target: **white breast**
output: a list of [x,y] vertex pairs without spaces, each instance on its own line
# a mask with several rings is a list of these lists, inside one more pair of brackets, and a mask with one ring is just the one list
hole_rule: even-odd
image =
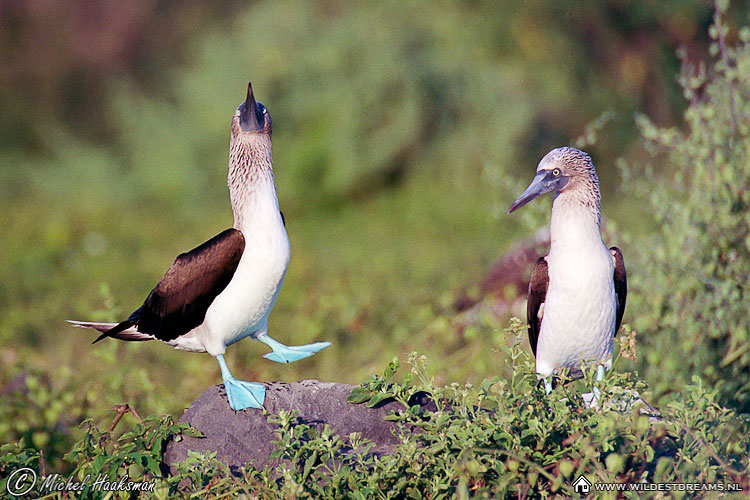
[[283,236],[267,245],[246,248],[234,277],[227,287],[216,299],[207,312],[205,324],[215,337],[223,342],[225,347],[249,335],[255,334],[260,326],[265,328],[267,318],[279,293],[286,271],[290,255],[288,238],[282,226]]
[[245,239],[245,248],[236,271],[229,284],[215,299],[208,309],[203,324],[187,334],[169,343],[180,349],[205,351],[214,356],[223,353],[226,346],[266,329],[267,319],[281,288],[290,257],[289,240],[280,214],[275,192],[265,193],[261,192],[254,196],[253,201],[247,204],[240,228]]
[[536,365],[538,373],[548,376],[557,368],[579,366],[582,361],[604,361],[608,369],[611,364],[611,358],[616,312],[616,303],[613,278],[614,266],[611,255],[601,239],[598,222],[571,209],[554,211],[551,224],[552,239],[550,253],[547,257],[549,282],[536,352]]

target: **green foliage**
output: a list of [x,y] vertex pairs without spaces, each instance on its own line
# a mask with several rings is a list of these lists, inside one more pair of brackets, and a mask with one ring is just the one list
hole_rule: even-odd
[[83,420],[85,411],[79,392],[72,389],[70,372],[66,370],[58,370],[56,383],[52,383],[46,375],[29,367],[24,367],[7,383],[0,407],[0,443],[23,443],[35,450],[44,450],[44,458],[49,465],[59,471],[63,466],[62,458],[76,440],[72,430]]
[[750,411],[750,328],[748,280],[750,265],[750,78],[750,30],[743,28],[736,48],[727,44],[728,28],[722,21],[723,12],[719,11],[710,30],[716,62],[708,68],[685,64],[679,79],[690,105],[685,114],[685,130],[656,127],[645,116],[638,119],[644,141],[654,155],[646,169],[630,167],[624,170],[625,175],[641,189],[637,192],[649,200],[658,224],[656,232],[636,247],[641,251],[631,266],[631,314],[644,342],[641,367],[657,393],[677,391],[697,373],[712,387],[716,387],[723,402],[745,412]]
[[[74,475],[81,480],[87,476],[94,478],[104,475],[112,480],[116,480],[126,475],[131,477],[158,476],[162,474],[160,467],[162,454],[168,438],[180,439],[180,435],[200,436],[200,433],[191,428],[186,424],[175,424],[170,416],[159,419],[152,417],[148,418],[142,423],[138,423],[133,430],[122,434],[115,440],[110,439],[110,431],[100,431],[89,418],[81,424],[87,429],[83,439],[75,444],[70,452],[66,455],[66,459],[75,465]],[[92,490],[86,489],[81,493],[85,496],[91,495]]]
[[[170,416],[159,419],[151,417],[118,436],[113,438],[111,430],[102,431],[89,418],[80,425],[84,430],[82,437],[65,456],[65,460],[74,467],[68,473],[61,473],[58,469],[46,475],[42,465],[43,457],[38,451],[23,447],[23,440],[18,444],[3,445],[0,466],[4,479],[0,485],[4,494],[8,491],[6,483],[9,474],[23,466],[34,470],[38,479],[31,493],[48,494],[50,498],[92,499],[107,498],[141,498],[139,491],[117,491],[111,494],[106,486],[96,485],[102,481],[119,483],[123,478],[136,482],[159,481],[155,486],[156,498],[164,498],[170,486],[160,479],[163,475],[162,454],[168,439],[180,440],[183,435],[200,436],[199,432],[182,423],[175,424]],[[74,483],[80,485],[63,493],[55,493],[55,489],[43,485]],[[188,461],[182,466],[188,469],[194,466],[193,462]]]
[[17,442],[13,442],[0,445],[0,479],[0,490],[4,495],[8,490],[8,481],[11,473],[17,470],[27,468],[34,470],[38,473],[41,469],[42,458],[40,452],[32,447],[27,447],[24,438]]
[[[177,475],[162,476],[157,466],[165,439],[195,432],[167,418],[147,420],[113,440],[89,421],[84,422],[85,435],[65,458],[75,464],[74,476],[78,478],[102,473],[114,478],[129,474],[131,478],[155,480],[156,498],[208,497],[297,498],[432,498],[497,498],[574,496],[573,481],[582,474],[592,482],[635,483],[673,482],[739,484],[746,486],[750,464],[750,423],[717,403],[715,391],[707,391],[699,377],[686,386],[683,397],[663,409],[659,420],[651,419],[630,402],[634,391],[644,392],[644,384],[633,374],[611,371],[601,385],[600,410],[586,408],[579,391],[592,385],[595,373],[587,373],[585,380],[558,388],[549,395],[539,386],[531,357],[519,346],[524,327],[516,320],[503,332],[515,342],[502,350],[512,365],[512,377],[487,379],[478,386],[466,385],[435,386],[423,356],[410,355],[410,372],[396,382],[398,360],[389,364],[382,375],[375,375],[354,392],[360,401],[365,393],[398,401],[401,408],[388,417],[399,424],[399,442],[389,454],[372,454],[372,445],[357,434],[341,437],[326,426],[320,433],[315,427],[299,422],[290,411],[268,417],[279,428],[274,456],[281,464],[261,471],[251,467],[231,470],[215,459],[215,454],[191,454],[185,462],[177,466]],[[5,446],[1,466],[7,470],[24,465],[38,470],[38,456],[19,447]],[[436,403],[435,412],[409,405],[409,396],[423,391]],[[95,491],[73,493],[68,498],[100,498]],[[644,498],[644,493],[626,492],[626,498]],[[615,492],[603,493],[601,498],[620,498]],[[118,498],[138,498],[131,492]]]
[[[634,409],[621,410],[634,390],[645,388],[635,375],[614,373],[602,384],[602,411],[585,409],[578,389],[593,382],[593,372],[578,386],[565,386],[547,396],[538,384],[532,360],[519,344],[524,329],[517,320],[504,333],[513,335],[516,343],[502,351],[512,364],[512,377],[486,380],[478,386],[454,384],[446,387],[433,385],[423,356],[410,355],[411,370],[400,383],[394,381],[398,364],[396,360],[353,392],[354,399],[362,400],[364,394],[383,395],[400,402],[404,408],[388,417],[400,423],[400,443],[391,454],[376,456],[368,453],[370,445],[355,434],[344,438],[332,434],[327,427],[319,434],[313,427],[297,422],[293,414],[283,413],[271,420],[279,425],[276,457],[287,461],[274,470],[279,481],[265,485],[279,490],[262,492],[261,498],[496,498],[569,496],[574,494],[571,484],[582,473],[595,482],[742,482],[748,470],[749,426],[731,411],[719,406],[697,378],[687,391],[685,400],[671,405],[656,422]],[[438,407],[436,411],[421,411],[408,403],[410,396],[418,392],[427,392]]]
[[[409,387],[412,373],[407,374],[403,385],[395,385],[391,383],[399,367],[399,361],[398,357],[394,357],[387,367],[382,376],[374,374],[370,380],[364,383],[359,387],[355,388],[347,399],[348,402],[357,404],[366,402],[368,407],[374,407],[384,401],[390,399],[395,399],[409,408],[408,400],[415,394],[411,391],[405,393],[398,391],[406,386]],[[413,353],[410,357],[410,363],[417,363]]]

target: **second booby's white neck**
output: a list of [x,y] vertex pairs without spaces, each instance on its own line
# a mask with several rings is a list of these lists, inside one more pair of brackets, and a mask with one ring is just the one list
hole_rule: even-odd
[[600,214],[598,204],[582,202],[581,197],[575,193],[565,192],[557,196],[553,203],[550,224],[550,254],[562,251],[580,252],[587,247],[594,248],[604,248],[600,227]]

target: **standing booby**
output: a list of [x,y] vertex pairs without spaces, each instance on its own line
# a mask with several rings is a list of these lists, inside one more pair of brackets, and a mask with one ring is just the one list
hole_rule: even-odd
[[230,407],[236,410],[262,407],[266,390],[261,384],[236,380],[230,373],[223,356],[226,347],[249,336],[269,345],[274,351],[265,355],[266,359],[287,363],[308,357],[328,346],[329,341],[300,346],[286,346],[267,336],[267,320],[281,287],[289,263],[290,249],[283,216],[279,208],[272,170],[272,127],[271,118],[266,108],[255,100],[250,83],[246,99],[235,112],[231,124],[228,184],[235,225],[189,252],[179,255],[162,279],[151,292],[141,307],[120,324],[71,321],[74,326],[93,328],[103,333],[94,342],[110,337],[130,341],[161,340],[178,349],[194,352],[207,352],[218,359]]
[[536,371],[544,379],[547,392],[551,391],[551,382],[548,378],[563,369],[579,369],[582,362],[597,365],[597,380],[602,380],[605,369],[611,369],[613,340],[621,324],[627,293],[626,274],[622,252],[616,247],[606,248],[601,235],[600,189],[596,171],[588,154],[570,147],[553,149],[539,163],[533,180],[527,188],[510,206],[509,214],[539,196],[549,192],[555,193],[550,222],[550,253],[536,262],[529,285],[527,307],[528,332],[531,348],[536,358]]

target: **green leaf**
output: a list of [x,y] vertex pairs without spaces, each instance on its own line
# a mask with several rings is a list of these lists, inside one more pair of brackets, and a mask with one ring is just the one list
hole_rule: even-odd
[[371,408],[386,400],[391,399],[393,395],[386,393],[377,393],[372,396],[367,404],[367,406]]
[[399,358],[395,355],[392,360],[388,365],[384,373],[384,380],[386,384],[391,381],[393,376],[399,368]]
[[95,472],[101,471],[106,459],[104,455],[99,455],[95,457],[95,458],[92,465]]
[[307,458],[304,465],[303,474],[302,478],[303,482],[307,480],[312,469],[318,459],[318,452],[316,449],[311,456]]
[[363,387],[359,386],[360,387],[355,387],[347,398],[347,402],[355,404],[360,404],[365,402],[371,399],[372,395],[371,391]]
[[154,475],[158,476],[162,475],[157,461],[151,456],[147,456],[146,459],[146,466]]

